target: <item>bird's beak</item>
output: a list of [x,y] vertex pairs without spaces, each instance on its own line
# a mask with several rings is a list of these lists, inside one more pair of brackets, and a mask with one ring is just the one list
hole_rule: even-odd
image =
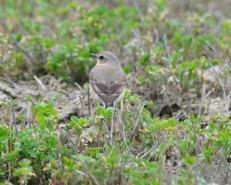
[[98,55],[94,53],[90,53],[90,56],[94,58],[97,58],[98,56]]

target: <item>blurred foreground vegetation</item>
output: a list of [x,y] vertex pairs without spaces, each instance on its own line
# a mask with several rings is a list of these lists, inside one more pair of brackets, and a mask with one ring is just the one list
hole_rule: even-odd
[[[210,184],[231,184],[231,122],[230,117],[231,77],[231,23],[230,2],[226,0],[191,0],[149,0],[145,1],[129,0],[112,1],[100,0],[96,1],[44,0],[39,1],[31,0],[0,0],[0,80],[5,79],[15,82],[21,81],[30,82],[34,76],[42,77],[49,74],[63,83],[74,84],[75,81],[82,86],[83,97],[87,96],[86,90],[89,70],[94,66],[94,62],[90,57],[90,53],[108,50],[115,52],[119,57],[127,75],[129,85],[125,95],[123,110],[115,110],[116,122],[119,128],[115,129],[114,139],[108,138],[105,125],[112,117],[112,108],[93,107],[91,114],[77,113],[66,120],[59,121],[55,96],[50,102],[42,98],[26,97],[32,109],[25,114],[13,115],[18,101],[15,97],[0,103],[0,184],[50,184],[54,185],[77,184],[108,184],[149,185],[175,184],[179,185]],[[207,101],[215,101],[222,106],[206,106]],[[88,112],[86,102],[81,103],[82,112]],[[29,121],[28,112],[34,117]]]

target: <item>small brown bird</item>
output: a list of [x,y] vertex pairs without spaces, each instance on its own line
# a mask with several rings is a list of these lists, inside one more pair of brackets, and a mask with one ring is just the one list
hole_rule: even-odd
[[126,84],[127,83],[126,76],[122,68],[119,60],[115,54],[109,51],[104,51],[97,54],[93,54],[91,55],[97,59],[97,63],[93,69],[91,71],[89,75],[90,85],[90,91],[92,95],[96,98],[97,97],[104,106],[107,107],[115,106],[123,97],[124,92]]

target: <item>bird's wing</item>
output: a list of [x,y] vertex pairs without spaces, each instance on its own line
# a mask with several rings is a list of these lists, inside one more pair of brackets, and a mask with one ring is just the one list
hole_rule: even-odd
[[110,94],[120,95],[122,92],[126,84],[126,81],[121,81],[117,83],[113,83],[110,87]]
[[117,83],[108,84],[104,84],[96,81],[90,81],[91,84],[94,90],[99,97],[105,104],[107,106],[112,106],[114,102],[121,94],[126,84],[126,81],[121,81]]

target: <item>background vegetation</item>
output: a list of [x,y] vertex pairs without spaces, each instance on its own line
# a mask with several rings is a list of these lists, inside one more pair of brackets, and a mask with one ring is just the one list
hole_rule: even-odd
[[[89,1],[53,0],[30,1],[22,0],[0,0],[0,184],[49,184],[53,185],[78,184],[104,184],[149,185],[175,184],[180,185],[231,184],[231,40],[231,4],[229,0],[171,0],[149,0],[145,1],[131,0],[105,0]],[[90,53],[95,53],[103,50],[110,50],[118,55],[128,78],[128,88],[125,94],[123,105],[115,110],[114,120],[115,124],[114,135],[110,138],[105,126],[112,118],[112,109],[89,104],[88,91],[88,73],[95,63],[90,57]]]

